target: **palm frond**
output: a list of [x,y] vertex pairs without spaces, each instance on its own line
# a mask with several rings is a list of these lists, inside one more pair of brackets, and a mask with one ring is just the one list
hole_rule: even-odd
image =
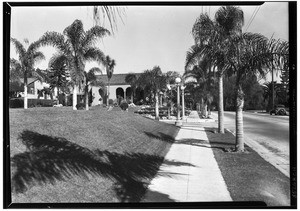
[[66,53],[67,51],[68,48],[69,50],[67,43],[65,43],[65,40],[63,35],[59,33],[55,32],[46,32],[38,41],[39,45],[44,46],[48,45],[52,45],[52,46],[57,48],[59,50]]
[[83,56],[84,56],[84,58],[88,61],[96,61],[100,64],[107,64],[104,62],[106,62],[104,53],[98,48],[95,47],[91,47],[87,49]]
[[100,26],[96,25],[87,31],[83,41],[82,42],[82,47],[90,46],[94,44],[97,39],[97,38],[101,38],[107,35],[111,35],[110,34],[109,30],[106,29]]
[[23,58],[24,58],[26,54],[26,50],[22,44],[21,42],[14,38],[11,38],[11,41],[14,45],[16,49],[16,53],[19,55],[20,61],[22,57]]

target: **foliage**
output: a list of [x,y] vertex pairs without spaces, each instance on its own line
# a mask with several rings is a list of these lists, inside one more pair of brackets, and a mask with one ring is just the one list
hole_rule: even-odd
[[[71,25],[65,28],[62,34],[55,32],[47,32],[42,36],[38,42],[39,45],[51,45],[57,48],[60,54],[65,56],[67,66],[70,71],[71,81],[74,87],[73,92],[73,96],[77,95],[75,86],[79,86],[79,90],[81,88],[81,84],[84,79],[84,71],[85,65],[87,61],[97,61],[100,65],[101,63],[105,64],[105,57],[103,52],[99,48],[95,47],[95,44],[98,39],[110,34],[110,32],[106,29],[97,25],[86,31],[83,28],[83,23],[79,20],[75,20]],[[75,108],[73,102],[73,110]],[[76,101],[76,98],[72,99]]]
[[[53,105],[53,100],[45,99],[28,99],[28,106],[29,108],[36,107],[52,107]],[[12,108],[20,108],[24,106],[24,98],[11,98],[9,102],[9,107]]]
[[50,84],[50,88],[52,89],[56,87],[58,90],[58,94],[58,96],[60,92],[59,91],[61,90],[64,92],[63,93],[67,90],[69,73],[67,66],[68,61],[66,56],[62,54],[54,54],[50,59],[48,66],[48,81],[46,81]]
[[[25,47],[21,42],[14,38],[11,38],[11,41],[13,45],[14,45],[19,58],[16,60],[12,59],[11,61],[10,68],[10,80],[14,80],[19,78],[22,75],[24,79],[24,90],[27,92],[27,78],[29,77],[29,74],[40,80],[44,79],[35,71],[34,66],[37,63],[42,60],[46,58],[45,57],[41,51],[38,51],[38,46],[39,48],[38,42],[34,42],[30,44],[29,44],[28,40],[25,40],[25,44],[29,46],[26,49]],[[24,105],[24,109],[27,109],[28,105],[27,104],[27,93],[26,94],[25,92],[25,96],[24,98],[25,102]]]
[[108,102],[111,107],[114,103],[113,99],[109,99]]
[[85,106],[85,104],[83,103],[78,103],[76,106],[77,110],[84,110]]
[[128,109],[128,107],[129,107],[127,102],[126,101],[122,101],[120,105],[120,108],[124,111]]

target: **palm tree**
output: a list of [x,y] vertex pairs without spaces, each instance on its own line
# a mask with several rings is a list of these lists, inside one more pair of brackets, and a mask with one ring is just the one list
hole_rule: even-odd
[[117,21],[118,17],[123,23],[123,17],[125,13],[125,9],[124,7],[112,6],[94,6],[93,9],[93,19],[96,24],[96,25],[100,25],[105,22],[105,19],[108,19],[112,33],[114,34],[114,31],[117,30]]
[[14,45],[16,49],[16,51],[19,56],[19,61],[15,60],[11,60],[13,61],[11,64],[14,68],[11,70],[15,72],[15,75],[11,74],[9,75],[13,78],[15,76],[19,76],[21,71],[24,79],[24,109],[28,109],[28,104],[27,99],[28,101],[27,92],[28,84],[27,80],[29,75],[30,74],[42,81],[42,77],[35,71],[34,66],[35,64],[41,60],[45,59],[45,57],[43,53],[39,51],[38,50],[38,43],[36,42],[29,44],[28,40],[25,39],[25,44],[27,44],[28,46],[27,50],[22,43],[16,39],[11,37],[11,41]]
[[229,6],[225,6],[227,7],[222,7],[216,12],[215,16],[215,20],[211,20],[207,14],[201,14],[194,24],[192,31],[195,41],[195,45],[191,47],[190,51],[187,55],[186,66],[197,64],[196,63],[199,56],[207,54],[208,57],[213,60],[217,68],[217,72],[219,89],[219,106],[218,111],[219,133],[224,133],[224,125],[223,121],[224,117],[223,98],[223,76],[227,68],[228,68],[227,63],[224,59],[227,52],[227,47],[230,37],[241,32],[241,29],[244,22],[243,11],[237,7]]
[[[209,107],[213,100],[213,94],[214,88],[213,90],[214,79],[214,75],[215,75],[213,71],[212,64],[209,58],[204,56],[199,59],[198,65],[194,65],[192,69],[186,69],[184,75],[185,78],[192,78],[196,80],[197,81],[197,85],[195,86],[199,86],[200,89],[201,90],[199,94],[201,107],[202,107],[201,111],[202,115],[207,116],[206,110],[207,107],[209,111],[210,109]],[[193,89],[194,91],[199,90],[199,89]]]
[[137,78],[136,74],[132,73],[130,73],[126,75],[125,80],[126,83],[130,84],[132,91],[132,97],[131,95],[132,99],[131,98],[132,103],[133,103],[135,95],[136,89],[138,86],[137,87],[137,82],[138,78]]
[[92,86],[99,86],[103,87],[104,86],[103,82],[102,82],[96,77],[96,73],[101,73],[102,75],[102,71],[98,68],[96,67],[92,67],[88,72],[84,72],[85,77],[84,84],[85,102],[86,111],[87,110],[89,110],[89,87]]
[[99,26],[95,26],[88,30],[84,31],[82,22],[79,20],[75,20],[71,25],[64,29],[63,34],[55,32],[47,32],[39,39],[39,44],[44,45],[51,45],[57,48],[61,54],[65,55],[68,61],[67,65],[70,70],[70,74],[73,85],[73,110],[77,110],[76,106],[77,102],[77,87],[78,85],[80,90],[82,80],[84,80],[84,73],[85,65],[87,61],[96,61],[100,64],[105,64],[105,57],[103,52],[98,48],[94,46],[95,43],[98,39],[110,34],[108,30],[104,28]]
[[163,74],[159,66],[155,66],[152,70],[147,70],[143,72],[139,78],[139,85],[144,88],[147,87],[149,88],[150,92],[152,92],[154,94],[155,102],[155,119],[158,120],[159,118],[159,92],[166,88],[167,80],[166,81],[167,78],[165,74]]
[[110,80],[113,74],[114,70],[114,68],[116,64],[115,60],[110,58],[111,57],[107,56],[105,58],[105,64],[108,81],[108,82],[107,97],[108,95],[107,102],[107,106],[109,105],[109,101],[110,89]]
[[57,89],[57,95],[58,97],[57,104],[59,104],[59,99],[60,89],[66,87],[67,83],[68,85],[67,77],[69,77],[69,75],[67,69],[67,65],[68,61],[66,56],[62,54],[54,54],[50,59],[48,66],[49,67],[48,72],[48,81],[50,85],[51,90],[52,89],[56,87]]
[[244,92],[242,86],[242,81],[249,77],[253,75],[259,75],[263,77],[266,75],[267,71],[268,64],[272,61],[272,54],[269,50],[268,39],[264,36],[259,34],[251,33],[244,33],[232,39],[232,44],[228,55],[232,71],[236,76],[235,92],[236,96],[236,151],[244,151],[244,143],[243,120],[243,113],[242,113],[244,105]]

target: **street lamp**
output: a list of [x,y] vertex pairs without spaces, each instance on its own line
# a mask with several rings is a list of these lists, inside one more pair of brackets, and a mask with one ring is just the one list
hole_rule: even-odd
[[181,86],[182,94],[182,118],[183,122],[185,119],[185,109],[184,94],[184,89],[187,87],[182,84]]
[[170,89],[177,87],[177,118],[175,124],[176,126],[180,126],[182,125],[182,121],[180,119],[180,108],[179,110],[180,104],[180,90],[181,82],[181,78],[177,77],[175,80],[175,84],[173,85],[167,84],[167,86],[168,90],[172,90]]
[[182,125],[182,121],[180,119],[180,108],[179,110],[180,104],[180,88],[181,78],[177,77],[175,80],[175,81],[177,88],[177,118],[175,124],[176,126],[180,126]]

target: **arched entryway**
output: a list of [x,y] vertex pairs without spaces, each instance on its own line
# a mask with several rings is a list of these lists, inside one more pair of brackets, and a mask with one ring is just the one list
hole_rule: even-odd
[[124,92],[123,88],[120,87],[116,89],[116,95],[118,104],[120,104],[120,103],[124,98]]
[[125,100],[130,100],[132,103],[133,99],[133,96],[132,89],[133,88],[129,87],[127,88],[126,89],[126,97],[127,99]]

